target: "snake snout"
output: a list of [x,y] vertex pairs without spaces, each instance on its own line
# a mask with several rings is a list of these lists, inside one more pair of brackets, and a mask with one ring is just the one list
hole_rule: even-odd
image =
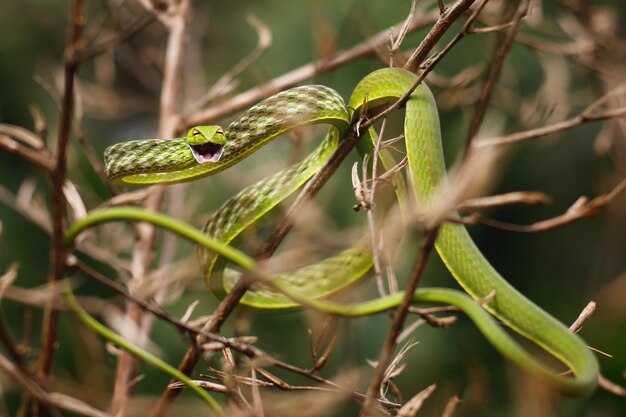
[[220,144],[209,142],[201,144],[193,145],[189,145],[192,151],[192,153],[196,161],[200,164],[209,163],[213,163],[219,161],[223,153],[224,146]]

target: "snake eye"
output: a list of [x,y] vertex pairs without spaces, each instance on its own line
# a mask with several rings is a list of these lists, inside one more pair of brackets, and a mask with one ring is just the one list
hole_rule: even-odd
[[221,158],[223,151],[224,145],[210,142],[194,145],[189,145],[192,151],[192,153],[196,161],[200,164],[217,162]]

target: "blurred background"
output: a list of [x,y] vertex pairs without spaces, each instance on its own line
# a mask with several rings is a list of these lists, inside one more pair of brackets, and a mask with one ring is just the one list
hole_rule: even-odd
[[[532,5],[500,76],[478,138],[487,138],[551,124],[577,115],[598,98],[624,87],[626,68],[626,7],[622,1],[536,1]],[[486,257],[517,289],[569,325],[589,301],[596,300],[598,309],[580,332],[588,344],[608,354],[597,354],[605,377],[626,386],[626,192],[620,193],[594,217],[542,233],[518,233],[477,224],[469,230]],[[183,94],[188,111],[220,77],[255,49],[258,35],[245,16],[255,16],[272,34],[270,47],[237,76],[233,87],[208,105],[217,107],[231,96],[354,45],[391,26],[398,27],[410,11],[410,1],[218,0],[194,3],[185,58]],[[107,146],[126,139],[157,137],[166,32],[136,1],[104,0],[87,3],[87,33],[98,41],[139,19],[143,29],[84,63],[79,70],[76,118],[81,129],[73,129],[68,175],[89,210],[113,197],[88,155],[90,146],[99,159]],[[626,400],[601,389],[585,400],[550,396],[511,366],[490,346],[470,322],[462,316],[449,331],[421,325],[409,338],[416,342],[403,359],[408,367],[394,380],[405,400],[434,382],[438,386],[418,415],[441,415],[451,395],[462,398],[453,416],[626,416]],[[591,198],[609,192],[626,177],[626,118],[588,124],[507,148],[503,165],[495,173],[491,193],[537,190],[551,197],[550,205],[504,207],[482,212],[485,216],[509,223],[529,224],[564,213],[581,195]],[[7,0],[0,5],[0,122],[44,133],[51,150],[55,147],[70,2],[35,0]],[[0,148],[0,276],[14,263],[19,264],[15,287],[35,288],[46,283],[49,266],[49,218],[50,184],[38,169]],[[500,35],[496,32],[467,35],[436,67],[427,80],[438,102],[447,162],[452,166],[462,150],[481,86]],[[324,129],[310,129],[275,142],[232,169],[215,176],[171,187],[163,209],[200,228],[210,212],[242,187],[293,162],[313,148]],[[108,408],[115,374],[115,352],[69,314],[63,314],[53,370],[55,390],[70,393],[101,408]],[[242,309],[230,318],[222,333],[258,335],[257,346],[303,368],[311,366],[310,336],[319,334],[323,317],[310,313],[258,314]],[[165,310],[179,318],[194,299],[199,301],[193,317],[211,313],[218,302],[205,288],[192,244],[177,241],[166,251],[160,238],[155,263],[154,286],[162,279],[171,284],[164,299]],[[366,360],[376,360],[390,324],[388,315],[364,319],[336,320],[337,345],[321,373],[328,379],[353,369],[360,374],[349,382],[363,391],[372,371]],[[350,180],[350,166],[361,159],[355,152],[327,184],[311,208],[310,223],[319,242],[346,242],[345,234],[366,226],[366,214],[351,210],[355,202]],[[12,292],[0,304],[5,323],[29,360],[37,360],[42,311]],[[386,45],[375,52],[302,82],[324,84],[337,90],[346,100],[361,77],[385,65]],[[151,349],[176,366],[187,348],[187,340],[166,323],[156,320],[150,333]],[[130,415],[139,415],[163,390],[169,378],[142,364]],[[127,224],[102,227],[92,237],[97,245],[119,255],[122,265],[129,260],[133,234]],[[20,387],[3,375],[0,415],[17,416],[23,400]],[[409,237],[399,253],[395,270],[402,284],[415,260],[420,239]],[[105,300],[123,309],[123,300],[102,286],[77,276],[81,295]],[[431,257],[422,285],[457,286],[436,256]],[[504,2],[492,0],[477,27],[489,26],[506,14]],[[358,406],[346,399],[316,415],[358,415]],[[406,36],[401,50],[410,54],[429,30],[431,24]],[[116,269],[84,256],[84,260],[112,279],[125,280]],[[268,400],[279,404],[301,398],[291,393],[272,392]],[[418,1],[416,16],[424,16],[437,10],[433,1]],[[358,297],[373,297],[374,284],[367,282],[359,286]],[[623,90],[605,103],[613,108],[626,105]],[[276,374],[293,384],[307,384],[306,380],[275,369]],[[180,411],[196,400],[185,392],[177,402]],[[389,136],[401,131],[401,117],[393,116]],[[462,18],[445,36],[438,49],[462,27]],[[215,121],[226,126],[236,113]],[[200,362],[195,371],[206,372],[209,364]]]

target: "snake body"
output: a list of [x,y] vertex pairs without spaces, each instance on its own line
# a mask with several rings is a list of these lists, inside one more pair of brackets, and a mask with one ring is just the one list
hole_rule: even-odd
[[[272,96],[253,107],[232,123],[224,133],[225,140],[219,161],[205,164],[198,164],[188,138],[131,141],[112,146],[105,151],[106,169],[110,178],[129,184],[142,184],[185,181],[217,172],[233,165],[276,137],[293,128],[314,123],[326,123],[332,126],[319,147],[300,163],[246,188],[225,203],[214,213],[204,228],[206,233],[229,244],[245,229],[257,221],[305,183],[328,159],[343,134],[356,120],[364,103],[371,108],[397,100],[412,86],[417,76],[404,70],[387,68],[370,73],[356,87],[347,106],[334,90],[323,86],[297,87]],[[541,377],[560,392],[572,395],[586,395],[595,387],[599,368],[595,358],[579,337],[508,284],[490,264],[475,245],[464,226],[446,222],[441,228],[435,246],[448,269],[463,288],[474,300],[459,292],[447,289],[420,289],[414,295],[414,301],[448,303],[465,311],[495,347],[515,363]],[[298,305],[291,299],[315,300],[333,293],[359,279],[371,268],[372,259],[366,245],[360,243],[334,256],[277,278],[293,293],[290,297],[259,286],[249,291],[241,301],[246,304],[265,309],[289,308]],[[435,187],[446,178],[437,108],[430,90],[423,82],[414,90],[406,104],[405,133],[410,178],[414,195],[420,204],[427,206],[433,202]],[[533,358],[496,324],[485,310],[521,335],[534,342],[559,359],[572,370],[574,378],[558,376]],[[238,274],[227,269],[218,255],[203,250],[205,273],[211,290],[223,293],[231,288]],[[341,314],[364,314],[390,307],[400,295],[394,295],[384,299],[375,300]],[[475,302],[496,291],[490,302],[481,306]]]

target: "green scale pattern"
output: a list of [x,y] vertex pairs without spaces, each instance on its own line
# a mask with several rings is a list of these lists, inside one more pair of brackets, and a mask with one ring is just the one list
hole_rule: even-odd
[[[356,87],[347,106],[334,90],[323,86],[296,87],[266,99],[243,114],[229,126],[223,155],[218,163],[198,165],[194,160],[184,139],[133,141],[112,146],[105,153],[107,173],[111,179],[130,184],[185,181],[211,174],[233,165],[276,137],[291,129],[315,123],[331,124],[329,132],[318,148],[300,163],[246,188],[217,209],[204,228],[205,233],[227,244],[234,241],[241,232],[258,221],[301,186],[323,166],[364,104],[370,109],[396,101],[416,82],[416,75],[400,69],[387,68],[373,72],[362,79]],[[446,223],[441,228],[435,246],[450,272],[467,293],[477,301],[495,290],[494,298],[483,306],[456,290],[435,288],[419,289],[413,296],[414,301],[448,303],[458,307],[468,314],[491,343],[510,360],[541,378],[560,392],[571,395],[586,395],[594,389],[599,371],[595,358],[579,337],[508,284],[488,262],[473,242],[464,226]],[[371,268],[371,255],[365,238],[354,246],[332,257],[272,279],[281,293],[257,284],[242,298],[242,303],[263,309],[294,308],[300,303],[338,314],[349,315],[371,314],[397,305],[402,297],[401,292],[347,308],[319,300],[360,279]],[[426,85],[419,84],[406,103],[405,136],[412,193],[416,201],[426,209],[433,204],[437,187],[446,181],[438,113],[432,94]],[[518,333],[539,345],[566,364],[573,372],[574,378],[560,376],[533,358],[493,320],[487,311]],[[229,291],[240,273],[226,268],[225,262],[212,252],[200,250],[205,276],[210,288],[221,295]]]

